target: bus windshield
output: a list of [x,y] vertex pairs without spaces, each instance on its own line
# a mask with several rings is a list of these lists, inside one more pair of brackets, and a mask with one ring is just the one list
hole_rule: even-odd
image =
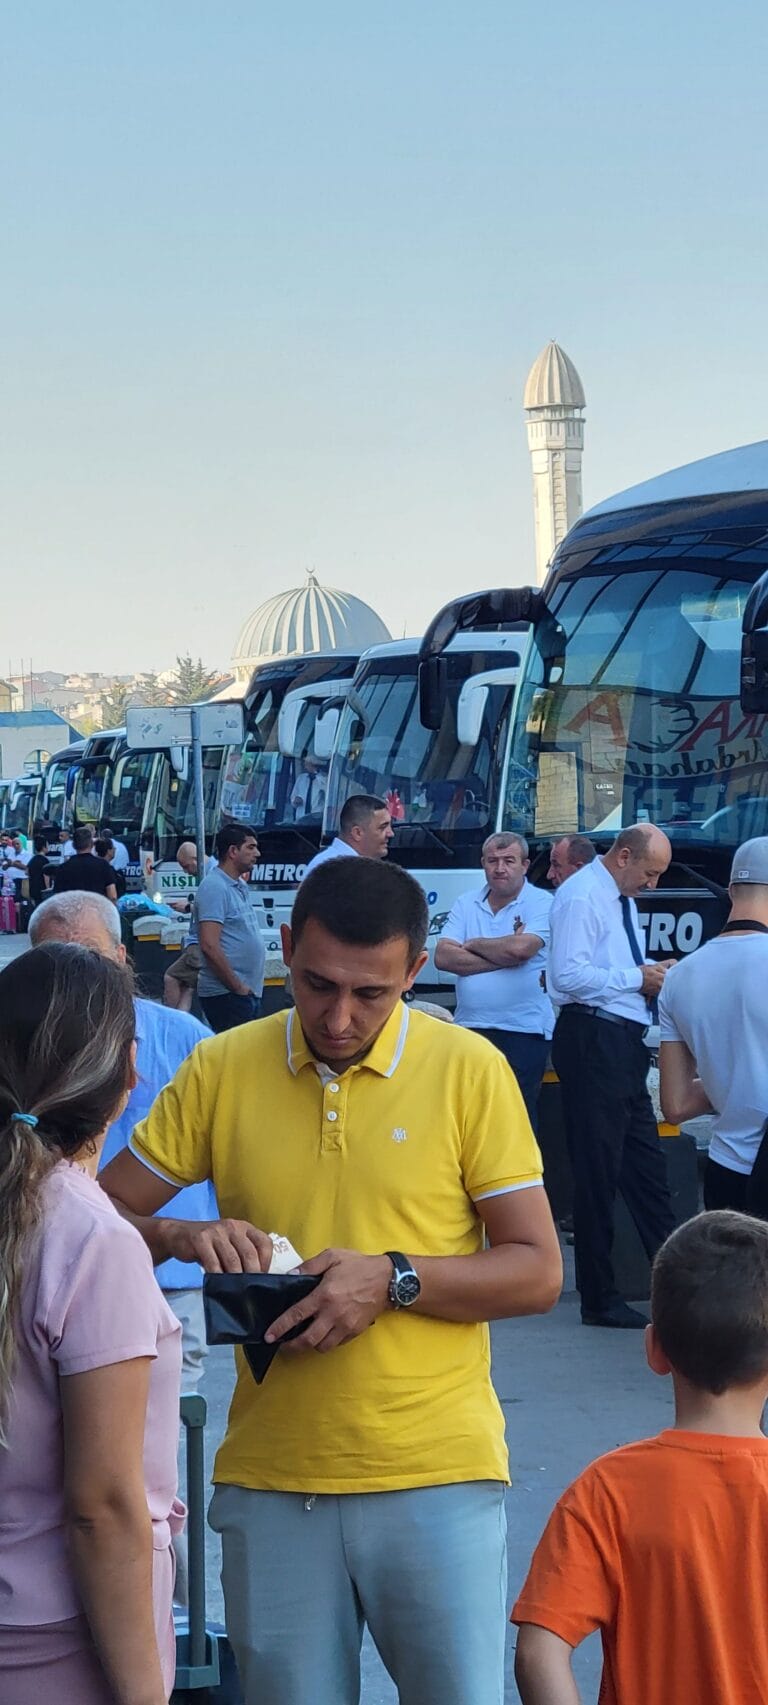
[[[186,777],[179,775],[172,765],[167,752],[152,755],[157,761],[151,785],[147,792],[147,804],[144,814],[144,830],[151,835],[158,863],[175,860],[178,847],[184,840],[195,841],[196,832],[193,777],[191,763]],[[210,852],[215,828],[223,752],[222,747],[203,747],[202,758],[206,848]]]
[[73,828],[89,825],[98,825],[104,813],[104,795],[111,768],[109,759],[105,758],[88,762],[79,767],[75,778],[73,794]]
[[483,652],[446,653],[447,689],[441,724],[437,730],[425,728],[420,720],[416,653],[363,660],[342,713],[330,774],[326,832],[337,830],[340,810],[349,794],[364,792],[384,798],[398,832],[397,845],[430,848],[432,863],[436,844],[447,850],[470,843],[492,828],[495,807],[500,721],[510,691],[498,686],[490,687],[479,741],[472,747],[459,743],[455,718],[459,694],[468,676],[490,669],[497,660]]
[[125,752],[114,765],[104,797],[103,817],[110,822],[114,835],[133,843],[129,848],[132,858],[138,853],[138,838],[154,766],[159,755],[151,751],[136,750]]
[[[295,755],[289,757],[280,752],[278,744],[278,714],[285,695],[270,687],[255,699],[248,712],[248,732],[242,748],[230,748],[226,757],[221,796],[221,821],[245,823],[257,829],[280,828],[297,823],[321,825],[327,782],[325,768],[314,757],[314,729],[322,699],[305,698],[300,711],[295,740]],[[334,690],[329,683],[329,697]]]
[[68,758],[60,761],[53,761],[46,771],[44,790],[43,806],[45,821],[60,828],[64,825],[65,810],[67,799],[67,782],[70,770],[73,765],[73,760]]
[[624,557],[632,566],[592,571],[561,575],[547,601],[566,638],[562,656],[547,666],[532,641],[518,692],[505,784],[504,825],[547,838],[562,832],[612,832],[635,821],[652,820],[679,842],[731,845],[768,830],[768,772],[763,739],[766,717],[744,715],[739,705],[739,665],[742,613],[753,580],[766,565],[765,549],[740,553],[745,566],[740,576],[722,550],[684,536],[638,543]]

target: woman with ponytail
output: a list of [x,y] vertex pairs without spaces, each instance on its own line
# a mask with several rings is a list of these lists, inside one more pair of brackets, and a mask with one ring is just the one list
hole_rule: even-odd
[[107,1126],[120,1114],[133,1083],[134,1007],[126,971],[95,952],[70,944],[50,944],[24,954],[0,973],[0,1702],[14,1705],[165,1705],[174,1679],[172,1534],[182,1513],[175,1496],[181,1330],[155,1282],[146,1246],[135,1229],[119,1217],[95,1179]]

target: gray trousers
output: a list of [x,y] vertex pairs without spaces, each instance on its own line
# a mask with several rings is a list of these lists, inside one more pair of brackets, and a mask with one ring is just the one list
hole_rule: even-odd
[[506,1616],[506,1541],[505,1486],[489,1481],[380,1493],[308,1496],[218,1485],[214,1493],[208,1520],[222,1538],[222,1574],[228,1634],[235,1652],[246,1705],[359,1705],[361,1640],[365,1623],[398,1690],[400,1705],[503,1705]]

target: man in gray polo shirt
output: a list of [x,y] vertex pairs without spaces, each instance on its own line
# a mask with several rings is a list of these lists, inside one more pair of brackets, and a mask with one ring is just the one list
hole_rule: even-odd
[[254,831],[245,826],[229,825],[219,831],[217,839],[219,864],[201,883],[196,893],[193,916],[202,962],[198,983],[198,995],[207,1021],[213,1031],[219,1033],[259,1017],[264,978],[265,951],[248,891],[247,879],[260,853]]

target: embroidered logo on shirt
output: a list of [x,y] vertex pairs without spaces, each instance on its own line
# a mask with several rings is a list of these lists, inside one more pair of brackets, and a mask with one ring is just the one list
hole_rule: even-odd
[[399,1144],[404,1143],[407,1139],[407,1130],[403,1127],[395,1127],[392,1132],[392,1140]]

